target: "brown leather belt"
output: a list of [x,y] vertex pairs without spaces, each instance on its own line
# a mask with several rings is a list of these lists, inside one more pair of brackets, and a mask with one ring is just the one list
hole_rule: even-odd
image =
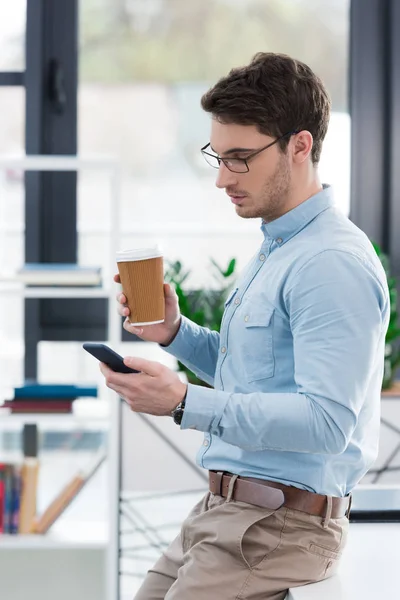
[[[232,499],[261,507],[275,510],[283,506],[317,516],[325,517],[327,513],[327,496],[314,493],[291,486],[287,486],[278,482],[246,477],[238,477],[233,486]],[[209,471],[209,491],[216,495],[227,497],[232,474],[219,472]],[[332,505],[331,518],[340,518],[349,514],[351,503],[351,496],[344,497],[332,497]]]

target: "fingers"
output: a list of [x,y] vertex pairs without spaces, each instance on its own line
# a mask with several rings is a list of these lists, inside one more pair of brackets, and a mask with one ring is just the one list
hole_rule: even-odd
[[[130,313],[129,309],[126,305],[127,301],[126,297],[123,293],[119,292],[115,295],[117,300],[120,305],[118,308],[118,313],[122,316],[128,316]],[[113,279],[116,283],[120,283],[120,278],[119,274],[115,274]]]
[[127,298],[126,300],[126,296],[122,293],[118,292],[116,295],[116,298],[118,302],[122,304],[126,304]]
[[119,305],[118,310],[119,315],[123,317],[128,317],[130,313],[130,312],[129,308],[125,305]]
[[171,284],[167,283],[164,283],[164,293],[165,297],[169,296],[171,297],[175,295],[176,295],[175,289],[174,288]]
[[130,310],[126,303],[127,300],[125,295],[123,293],[119,293],[115,296],[119,304],[118,309],[118,313],[122,316],[126,317],[130,315]]
[[125,399],[129,394],[129,390],[133,385],[132,379],[130,378],[130,382],[127,386],[127,378],[126,374],[121,374],[115,372],[106,365],[104,363],[100,363],[99,366],[100,370],[104,377],[106,386],[111,389],[115,392],[121,397]]
[[128,332],[132,334],[136,335],[140,337],[143,333],[143,328],[141,327],[136,327],[130,323],[129,319],[127,318],[126,318],[123,324],[124,329]]
[[128,317],[130,313],[130,309],[126,306],[121,306],[119,310],[120,315],[126,317]]
[[124,358],[124,363],[129,367],[137,370],[153,377],[160,376],[165,370],[165,366],[158,362],[136,357],[128,356]]

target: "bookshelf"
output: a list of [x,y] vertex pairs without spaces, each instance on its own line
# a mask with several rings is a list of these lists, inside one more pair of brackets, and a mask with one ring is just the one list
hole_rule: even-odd
[[69,531],[53,531],[44,536],[20,536],[22,544],[17,543],[16,536],[5,536],[0,547],[0,575],[4,597],[17,599],[27,597],[33,600],[49,600],[55,598],[59,600],[86,600],[91,597],[100,600],[109,600],[106,589],[107,574],[104,568],[106,562],[108,533],[103,529],[83,528],[81,522],[74,527],[69,526]]
[[2,280],[0,283],[0,293],[6,293],[21,296],[25,298],[110,298],[110,289],[105,287],[86,288],[74,287],[59,287],[55,288],[49,287],[28,287],[18,284],[18,285],[11,281]]
[[[109,240],[109,261],[103,273],[102,281],[109,282],[109,286],[93,287],[27,287],[6,277],[0,280],[0,293],[29,298],[108,298],[108,344],[117,349],[121,340],[120,318],[117,312],[114,300],[115,291],[112,287],[112,276],[115,271],[115,258],[119,240],[120,206],[120,168],[118,162],[111,156],[57,156],[31,155],[29,156],[0,156],[0,171],[7,169],[17,169],[25,171],[70,171],[95,170],[108,174],[110,183],[109,220],[110,225]],[[114,392],[108,390],[108,414],[100,419],[101,424],[107,423],[108,429],[108,468],[109,508],[108,531],[103,533],[102,539],[93,539],[93,535],[83,533],[81,527],[72,532],[72,538],[49,533],[44,536],[29,536],[3,535],[0,539],[0,551],[10,549],[21,551],[32,549],[64,550],[103,549],[106,554],[106,600],[114,600],[117,596],[119,570],[118,565],[119,543],[119,493],[120,487],[119,474],[120,450],[119,446],[120,402],[116,401]],[[14,415],[7,415],[6,422],[14,427],[21,427],[23,423],[35,421],[44,425],[57,421],[64,426],[88,424],[100,421],[88,415]],[[69,573],[70,577],[74,578],[74,573]]]
[[109,404],[99,400],[95,400],[99,404],[106,404],[106,406],[100,406],[100,414],[77,414],[73,413],[59,414],[23,413],[13,413],[6,409],[1,409],[0,416],[0,432],[6,429],[8,431],[18,431],[22,429],[24,425],[38,420],[41,428],[59,431],[70,431],[72,427],[87,430],[96,430],[100,429],[104,430],[108,430],[109,426]]
[[85,531],[85,535],[80,539],[78,530],[75,530],[73,539],[60,535],[53,535],[49,533],[45,535],[13,535],[3,534],[0,546],[0,551],[10,549],[21,549],[21,548],[33,550],[66,550],[64,549],[72,550],[76,549],[83,550],[100,549],[105,550],[107,545],[107,535],[104,531],[101,536],[97,535],[90,536]]

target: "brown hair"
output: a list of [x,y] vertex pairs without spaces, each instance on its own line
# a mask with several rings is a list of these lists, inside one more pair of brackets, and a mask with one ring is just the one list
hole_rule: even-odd
[[[223,77],[209,90],[204,94],[201,100],[202,108],[222,123],[234,123],[244,125],[255,125],[261,133],[275,137],[279,137],[290,132],[305,130],[309,131],[313,137],[312,162],[317,165],[320,158],[323,141],[328,128],[331,101],[321,80],[307,65],[284,54],[260,53],[255,55],[249,65],[232,69],[227,76]],[[286,137],[279,141],[280,148],[285,151],[290,138]]]

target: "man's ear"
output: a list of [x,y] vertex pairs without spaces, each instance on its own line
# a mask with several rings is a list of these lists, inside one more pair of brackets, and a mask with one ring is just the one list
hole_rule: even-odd
[[298,133],[294,135],[290,141],[291,143],[292,157],[294,162],[298,164],[302,163],[310,157],[312,151],[313,143],[313,137],[311,133],[307,130],[303,130]]

